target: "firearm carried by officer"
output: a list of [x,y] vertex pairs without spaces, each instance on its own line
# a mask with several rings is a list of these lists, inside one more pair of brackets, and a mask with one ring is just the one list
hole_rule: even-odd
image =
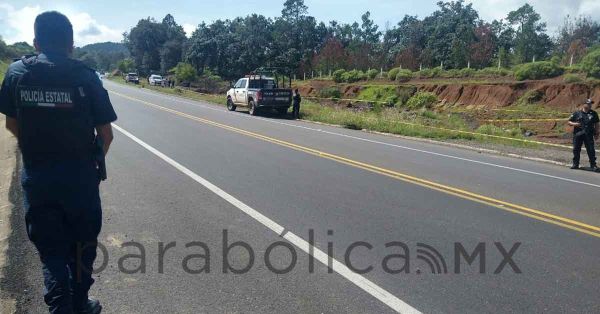
[[589,158],[590,166],[592,171],[598,171],[596,163],[595,147],[594,143],[598,138],[600,134],[599,118],[597,113],[591,109],[593,101],[588,98],[583,104],[581,109],[573,113],[568,120],[568,124],[573,127],[573,164],[571,169],[579,169],[580,157],[582,147],[584,144]]
[[105,157],[104,142],[100,136],[96,136],[94,144],[94,157],[97,165],[98,175],[100,180],[103,181],[107,179],[107,175]]

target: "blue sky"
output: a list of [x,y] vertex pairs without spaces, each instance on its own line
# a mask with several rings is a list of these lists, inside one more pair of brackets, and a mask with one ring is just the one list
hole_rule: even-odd
[[[256,13],[271,17],[279,16],[284,0],[254,0],[236,1],[232,0],[134,1],[113,0],[93,1],[75,1],[57,0],[53,1],[11,0],[0,2],[0,34],[7,42],[26,41],[31,43],[33,38],[33,20],[38,13],[48,10],[58,10],[68,15],[75,27],[75,41],[78,46],[100,41],[120,41],[122,33],[136,24],[138,20],[149,16],[160,19],[169,12],[189,33],[202,21],[210,22],[217,19],[231,18]],[[387,25],[394,26],[405,14],[426,16],[436,9],[436,0],[423,0],[419,1],[395,0],[304,0],[309,8],[309,14],[321,21],[337,20],[343,22],[359,21],[362,14],[368,10],[382,31]],[[553,32],[567,14],[575,15],[584,14],[600,20],[600,0],[528,0],[548,23],[550,31]],[[508,12],[517,8],[527,1],[521,0],[469,0],[479,12],[482,18],[489,20],[505,17]]]

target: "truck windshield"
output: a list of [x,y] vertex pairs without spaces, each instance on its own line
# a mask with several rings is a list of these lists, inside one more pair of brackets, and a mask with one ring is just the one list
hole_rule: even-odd
[[276,85],[274,80],[264,79],[260,79],[262,80],[250,80],[249,87],[249,88],[262,89],[272,89],[276,88]]

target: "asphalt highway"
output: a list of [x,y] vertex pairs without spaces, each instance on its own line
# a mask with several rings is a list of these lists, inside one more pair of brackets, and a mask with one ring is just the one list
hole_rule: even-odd
[[[275,116],[252,117],[242,110],[230,113],[223,107],[104,81],[120,119],[115,124],[115,141],[107,159],[109,180],[101,184],[105,220],[100,240],[106,251],[99,253],[99,273],[92,293],[104,303],[106,313],[384,313],[388,312],[459,313],[505,312],[600,313],[600,175],[527,160],[497,156],[441,145],[279,118]],[[28,296],[39,299],[40,290],[31,290]],[[26,306],[39,309],[41,303],[29,302]],[[37,261],[28,261],[23,266],[38,267]]]

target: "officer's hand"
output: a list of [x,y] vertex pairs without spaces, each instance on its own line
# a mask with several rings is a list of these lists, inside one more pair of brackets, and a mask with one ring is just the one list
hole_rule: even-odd
[[580,127],[581,125],[581,123],[579,122],[572,122],[571,125],[575,127]]

